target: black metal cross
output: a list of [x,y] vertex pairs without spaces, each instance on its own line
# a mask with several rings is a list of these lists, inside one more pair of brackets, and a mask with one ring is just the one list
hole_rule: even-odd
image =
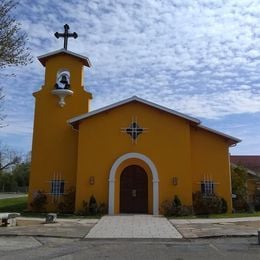
[[76,32],[70,33],[67,31],[70,29],[68,24],[65,24],[64,27],[64,33],[59,33],[57,32],[54,34],[56,38],[63,37],[64,37],[64,49],[66,49],[67,51],[68,39],[69,37],[73,37],[75,40],[78,36],[78,34]]

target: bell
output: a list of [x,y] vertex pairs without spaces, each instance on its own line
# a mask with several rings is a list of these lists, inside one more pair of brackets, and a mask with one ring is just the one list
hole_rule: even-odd
[[60,81],[60,83],[67,85],[68,83],[67,77],[64,75],[62,75],[62,77]]

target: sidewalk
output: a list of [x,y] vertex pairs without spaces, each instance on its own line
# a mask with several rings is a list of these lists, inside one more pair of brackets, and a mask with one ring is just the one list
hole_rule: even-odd
[[218,219],[167,219],[159,216],[145,215],[121,215],[117,216],[105,216],[100,219],[89,219],[85,218],[73,219],[58,219],[56,224],[43,224],[45,219],[17,217],[18,226],[14,227],[0,227],[0,236],[18,236],[47,237],[70,238],[80,239],[111,238],[147,238],[151,239],[156,238],[179,239],[183,237],[188,239],[193,238],[221,237],[244,236],[257,236],[257,231],[260,230],[260,217],[240,218]]
[[89,219],[85,218],[75,219],[58,219],[56,223],[49,224],[45,224],[45,218],[37,218],[17,217],[17,227],[0,227],[0,236],[33,236],[46,237],[69,238],[76,238],[81,239],[85,237],[90,230],[99,220],[97,219]]
[[256,231],[260,230],[260,217],[246,217],[244,218],[234,218],[212,219],[171,219],[169,220],[177,229],[183,236],[185,238],[197,238],[218,237],[230,237],[253,236],[257,236],[258,232]]

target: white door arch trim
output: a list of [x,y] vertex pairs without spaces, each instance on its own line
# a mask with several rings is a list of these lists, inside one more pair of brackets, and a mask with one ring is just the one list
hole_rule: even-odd
[[159,213],[159,184],[158,173],[156,168],[153,162],[146,156],[142,154],[138,153],[126,153],[118,158],[113,164],[109,175],[109,207],[108,211],[109,215],[113,215],[114,213],[115,187],[115,176],[118,168],[122,162],[128,159],[135,158],[139,159],[145,162],[149,167],[151,171],[153,179],[153,215],[158,215]]

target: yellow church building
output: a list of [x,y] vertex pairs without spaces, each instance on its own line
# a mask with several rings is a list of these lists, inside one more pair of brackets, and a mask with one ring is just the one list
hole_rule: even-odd
[[83,201],[88,201],[93,194],[97,201],[106,203],[109,214],[132,213],[144,213],[158,215],[163,201],[170,200],[176,195],[180,198],[183,205],[192,206],[192,192],[200,191],[207,195],[214,193],[224,198],[227,202],[229,213],[232,209],[229,148],[241,140],[201,125],[200,120],[135,96],[96,110],[90,111],[89,107],[92,95],[83,88],[84,66],[91,67],[90,62],[88,58],[64,48],[38,57],[39,61],[45,68],[45,82],[41,89],[33,94],[35,98],[35,112],[32,151],[32,160],[29,190],[29,206],[37,191],[44,191],[48,197],[47,212],[56,210],[56,200],[62,198],[70,188],[74,188],[76,192],[75,203],[75,212],[81,209]]

